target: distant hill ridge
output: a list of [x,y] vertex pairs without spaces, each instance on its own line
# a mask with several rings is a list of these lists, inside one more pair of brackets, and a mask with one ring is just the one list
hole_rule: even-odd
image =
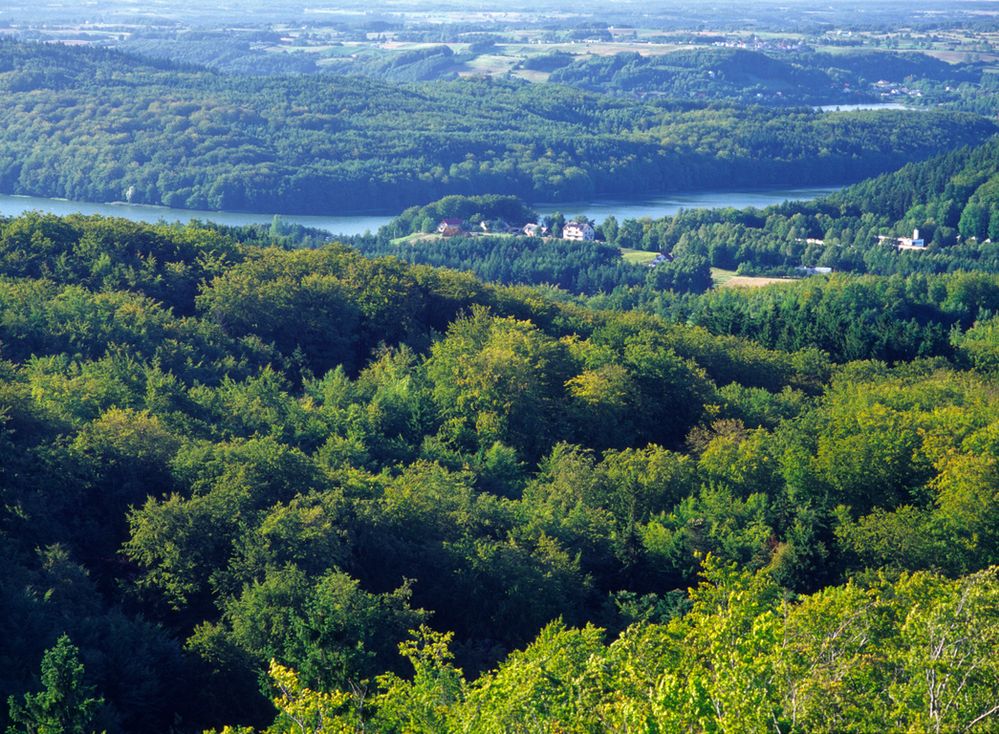
[[481,79],[405,84],[327,74],[267,77],[230,76],[96,49],[4,43],[0,81],[7,102],[0,111],[0,192],[96,201],[122,200],[184,208],[311,214],[398,210],[453,194],[506,194],[532,201],[576,201],[599,196],[632,196],[668,191],[774,185],[804,185],[858,180],[946,150],[980,141],[996,130],[994,122],[959,113],[846,113],[839,115],[659,102],[652,104],[587,93],[561,86]]
[[708,99],[781,106],[798,104],[821,105],[881,101],[871,86],[880,81],[900,83],[911,78],[958,82],[976,80],[982,75],[981,68],[973,65],[951,65],[923,54],[862,51],[839,54],[818,53],[808,50],[784,53],[776,57],[757,51],[735,48],[692,48],[659,55],[641,55],[636,52],[586,58],[561,67],[551,74],[549,81],[599,92],[660,96],[679,99]]

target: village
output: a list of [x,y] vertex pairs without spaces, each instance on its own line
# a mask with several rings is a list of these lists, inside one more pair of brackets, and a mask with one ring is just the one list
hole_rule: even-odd
[[[439,237],[448,238],[463,236],[470,237],[502,235],[531,237],[549,241],[558,240],[576,242],[597,242],[597,231],[589,220],[569,220],[562,226],[559,235],[553,235],[551,227],[535,222],[530,222],[520,226],[511,225],[503,220],[480,221],[477,225],[460,218],[449,217],[440,220],[435,231]],[[640,257],[625,258],[633,262],[643,264],[650,268],[673,261],[671,253],[657,252],[629,251]]]
[[590,222],[573,220],[565,223],[559,237],[553,237],[550,233],[549,227],[538,223],[527,223],[520,227],[509,224],[503,220],[481,221],[477,226],[460,218],[444,218],[439,223],[436,229],[438,235],[445,237],[494,235],[498,234],[517,235],[574,241],[596,241],[596,231]]
[[[494,236],[498,235],[531,237],[549,241],[594,242],[598,240],[598,232],[593,223],[583,218],[566,221],[559,231],[544,224],[532,222],[517,226],[500,219],[475,221],[475,216],[469,220],[456,217],[447,217],[439,221],[434,232],[440,238]],[[913,230],[912,237],[902,237],[891,235],[877,235],[878,244],[891,246],[900,251],[926,251],[927,245],[918,228]],[[673,261],[673,254],[661,252],[628,251],[634,256],[625,258],[632,262],[643,264],[650,268]],[[795,268],[795,277],[803,277],[832,274],[834,270],[830,267],[801,265]],[[742,277],[737,284],[755,285],[786,281],[786,279]],[[825,245],[824,239],[810,238],[797,240],[808,244]]]

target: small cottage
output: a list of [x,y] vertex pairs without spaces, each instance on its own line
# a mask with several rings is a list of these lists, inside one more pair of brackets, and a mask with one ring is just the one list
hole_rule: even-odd
[[441,220],[437,228],[437,233],[445,237],[450,237],[458,235],[463,232],[464,223],[463,220],[456,218],[446,218]]

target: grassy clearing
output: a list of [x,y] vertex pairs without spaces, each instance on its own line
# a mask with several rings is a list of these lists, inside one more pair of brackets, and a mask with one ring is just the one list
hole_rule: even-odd
[[485,54],[467,62],[465,66],[468,70],[465,74],[473,74],[477,75],[486,74],[490,75],[503,74],[511,70],[518,60],[505,55],[493,54]]
[[718,287],[725,285],[729,280],[736,276],[736,272],[731,270],[726,270],[719,268],[711,267],[711,273],[712,279],[715,286]]
[[712,277],[715,287],[733,287],[756,288],[774,284],[787,283],[795,282],[795,278],[777,277],[751,276],[738,275],[735,271],[716,268],[711,268]]
[[543,83],[547,81],[551,74],[547,72],[520,69],[512,72],[513,76],[535,83]]
[[656,257],[658,253],[632,249],[620,247],[623,259],[627,262],[634,264],[646,264],[650,262]]
[[[412,233],[408,235],[390,240],[390,243],[394,245],[407,244],[413,244],[427,242],[436,242],[445,238],[434,231],[433,233]],[[460,236],[464,238],[483,238],[487,237],[492,239],[501,238],[507,238],[511,239],[521,235],[503,232],[489,233],[474,231],[462,233]]]
[[436,241],[442,239],[441,235],[434,233],[413,233],[403,237],[395,238],[390,241],[392,245],[409,244],[414,244],[420,242]]
[[775,284],[786,284],[794,282],[797,279],[789,278],[766,277],[752,276],[742,276],[736,275],[726,281],[723,287],[757,288]]

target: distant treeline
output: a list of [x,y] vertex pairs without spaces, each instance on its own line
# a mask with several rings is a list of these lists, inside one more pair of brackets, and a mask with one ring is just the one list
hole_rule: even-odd
[[551,71],[550,82],[570,85],[591,91],[690,100],[717,100],[769,106],[818,105],[880,102],[880,92],[888,93],[895,87],[936,89],[940,85],[978,84],[986,76],[982,66],[973,64],[952,65],[922,54],[873,51],[858,51],[840,54],[819,53],[809,50],[789,51],[771,54],[735,48],[697,48],[656,55],[629,53],[591,57],[576,61],[564,55],[555,54],[540,58],[531,65]]
[[513,193],[528,201],[582,200],[593,196],[774,184],[810,184],[857,180],[988,136],[996,127],[984,119],[954,114],[857,113],[828,116],[803,110],[792,112],[648,104],[594,95],[563,87],[479,79],[404,85],[322,74],[291,77],[228,77],[97,49],[4,43],[0,55],[0,87],[7,101],[0,111],[0,191],[94,201],[122,200],[179,207],[295,213],[339,213],[364,210],[396,211],[450,194]]
[[[513,197],[448,197],[426,206],[409,208],[372,237],[353,237],[353,244],[368,255],[394,255],[406,261],[469,270],[483,279],[506,283],[555,285],[577,294],[614,293],[602,304],[631,308],[640,306],[680,318],[676,297],[662,291],[698,292],[710,287],[710,266],[749,274],[798,276],[814,268],[883,275],[948,273],[958,271],[999,272],[999,138],[979,146],[954,151],[859,184],[817,201],[791,202],[762,209],[694,209],[658,219],[627,219],[619,223],[613,215],[594,223],[598,243],[569,243],[558,239],[565,218],[558,214],[542,219],[551,228],[552,239],[499,236],[463,236],[441,239],[406,236],[434,230],[443,218],[454,217],[472,224],[490,220],[517,225],[538,220],[537,214]],[[670,261],[651,268],[629,264],[620,257],[619,247],[667,253]],[[915,250],[900,250],[897,243],[917,230],[926,247]]]
[[[658,251],[695,253],[707,257],[713,266],[751,273],[792,274],[801,266],[883,274],[941,273],[959,270],[999,272],[999,139],[994,138],[979,147],[961,149],[861,183],[820,200],[808,202],[791,202],[761,210],[745,209],[690,210],[656,220],[631,220],[600,229],[611,234],[608,240],[620,245]],[[916,251],[897,249],[899,238],[910,237],[916,229],[927,247]]]

